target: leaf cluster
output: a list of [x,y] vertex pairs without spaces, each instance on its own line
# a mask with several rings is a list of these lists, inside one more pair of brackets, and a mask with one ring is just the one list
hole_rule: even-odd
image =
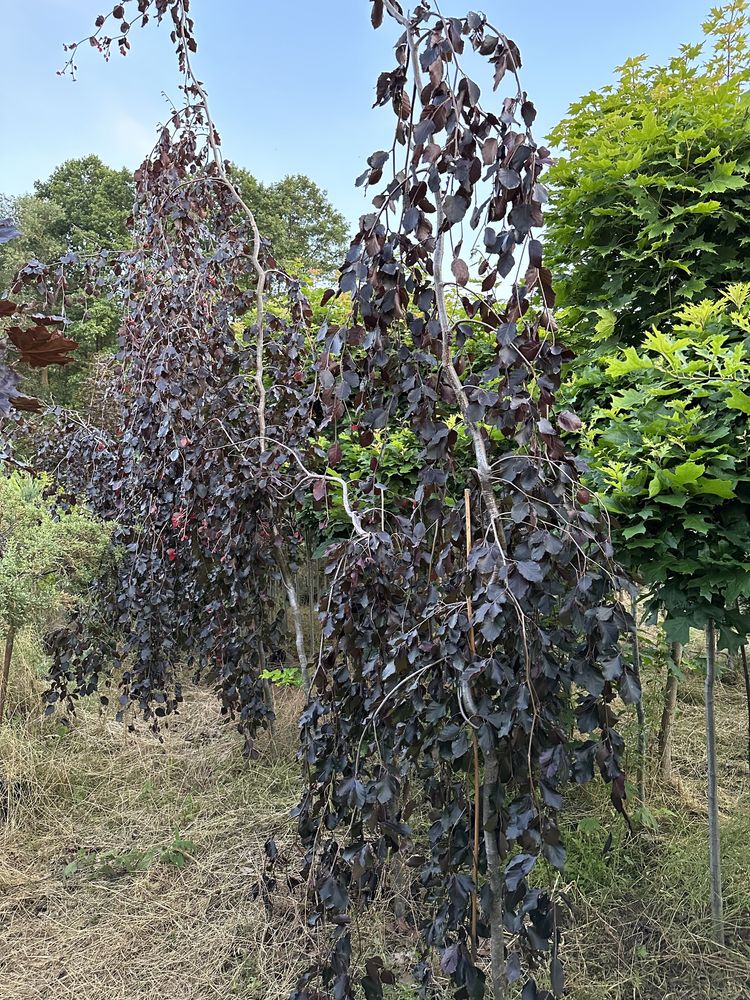
[[748,632],[748,622],[736,610],[737,602],[750,594],[750,517],[750,475],[748,429],[750,403],[750,284],[731,285],[719,299],[687,305],[676,311],[667,332],[655,328],[643,338],[640,348],[627,348],[598,361],[612,398],[592,412],[583,443],[592,461],[592,477],[614,519],[619,554],[651,589],[654,606],[666,609],[669,637],[687,643],[689,627],[701,627],[710,619],[718,624],[722,643],[734,648]]
[[746,32],[747,2],[738,0],[717,9],[706,23],[704,45],[682,46],[680,53],[663,66],[649,66],[644,55],[632,58],[619,68],[617,83],[582,97],[552,133],[552,142],[561,149],[561,158],[550,172],[551,209],[547,217],[547,254],[557,275],[556,286],[572,346],[588,349],[593,341],[638,346],[643,331],[655,322],[666,328],[680,304],[717,294],[726,284],[743,279],[750,220],[750,107],[746,93],[748,70]]

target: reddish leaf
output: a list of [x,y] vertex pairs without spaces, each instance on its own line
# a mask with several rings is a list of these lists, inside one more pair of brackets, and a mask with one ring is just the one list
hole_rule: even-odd
[[326,496],[327,490],[327,483],[325,479],[320,478],[315,481],[313,488],[313,496],[314,500],[320,502]]
[[429,75],[433,86],[437,87],[442,82],[444,71],[444,65],[442,59],[438,58],[429,67]]
[[459,285],[464,286],[468,283],[469,277],[469,269],[464,260],[460,258],[457,258],[452,261],[451,270]]
[[20,411],[31,412],[39,412],[41,409],[41,401],[36,398],[19,395],[12,398],[11,405],[16,409]]
[[486,140],[482,147],[482,157],[485,165],[489,165],[495,162],[497,158],[498,146],[498,142],[496,138],[492,137]]
[[78,343],[63,336],[56,331],[52,331],[43,326],[36,326],[25,330],[18,327],[11,327],[8,331],[9,339],[21,354],[21,359],[33,367],[45,367],[52,364],[65,365],[74,361],[67,353],[79,347]]
[[521,105],[521,115],[526,126],[530,128],[534,121],[537,115],[536,110],[532,102],[527,100]]
[[581,418],[571,411],[562,411],[557,418],[558,425],[563,429],[570,432],[575,432],[581,429],[583,424]]

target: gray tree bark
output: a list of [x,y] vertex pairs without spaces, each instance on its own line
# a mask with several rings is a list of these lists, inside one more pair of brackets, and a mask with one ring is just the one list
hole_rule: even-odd
[[709,621],[706,626],[706,661],[705,702],[707,755],[707,793],[708,807],[710,882],[712,922],[714,940],[721,945],[725,943],[721,873],[719,816],[718,812],[715,716],[716,644],[714,623]]
[[[677,699],[679,682],[674,670],[668,669],[664,699],[664,703],[658,739],[659,751],[659,772],[663,781],[670,781],[673,775],[672,754],[672,741],[673,725],[676,712]],[[671,646],[671,658],[675,666],[679,667],[682,661],[683,647],[681,643],[675,641]]]
[[0,676],[0,724],[4,717],[10,669],[15,637],[15,629],[11,626],[6,634],[4,650],[2,673]]

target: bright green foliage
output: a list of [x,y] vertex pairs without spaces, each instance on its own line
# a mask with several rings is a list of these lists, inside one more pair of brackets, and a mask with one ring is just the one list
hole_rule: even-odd
[[101,570],[101,562],[109,541],[109,529],[81,510],[67,512],[54,509],[52,502],[45,497],[43,482],[15,472],[8,476],[0,476],[0,629],[16,631],[26,625],[47,626],[67,608],[71,607]]
[[36,196],[45,201],[53,202],[62,209],[63,215],[52,228],[51,234],[62,243],[65,250],[94,251],[101,249],[126,249],[132,240],[126,223],[133,207],[134,190],[132,174],[126,169],[115,170],[107,166],[95,154],[78,159],[68,160],[56,168],[47,180],[34,183]]
[[674,310],[685,302],[716,295],[723,286],[746,277],[750,226],[750,106],[745,91],[750,74],[747,41],[747,0],[737,0],[713,11],[704,25],[705,45],[685,45],[666,66],[649,67],[643,54],[627,61],[619,70],[618,84],[590,93],[574,104],[550,137],[563,156],[550,173],[550,210],[546,216],[546,255],[554,273],[567,341],[580,350],[613,337],[619,344],[636,345],[653,322],[667,327]]
[[63,880],[67,880],[77,876],[83,876],[89,879],[109,879],[130,876],[147,871],[156,865],[171,866],[182,869],[194,858],[197,848],[193,841],[182,836],[179,831],[174,834],[172,842],[165,846],[156,846],[146,849],[133,846],[121,849],[115,848],[99,852],[93,850],[79,849],[74,859],[64,866],[62,873]]
[[750,597],[750,435],[747,428],[750,411],[750,283],[731,286],[719,300],[687,305],[677,311],[667,334],[654,327],[638,349],[628,347],[597,363],[610,388],[611,399],[592,413],[583,442],[592,460],[592,478],[613,518],[618,554],[651,589],[653,605],[666,609],[668,638],[687,642],[689,626],[702,627],[709,618],[717,623],[723,645],[737,646],[737,636],[745,636],[748,626],[736,610],[737,599]]
[[34,259],[44,262],[58,258],[65,250],[63,242],[54,233],[64,218],[64,211],[57,203],[29,195],[12,198],[0,197],[0,217],[13,219],[22,235],[18,238],[0,246],[0,293],[8,292],[13,276],[22,266]]
[[[95,155],[65,162],[56,168],[47,180],[35,182],[35,195],[4,200],[4,213],[13,218],[22,234],[20,238],[0,247],[0,291],[7,289],[15,272],[34,258],[50,264],[70,250],[86,254],[103,249],[124,250],[132,243],[127,220],[132,210],[134,191],[132,174],[126,169],[115,170],[107,166]],[[76,393],[87,372],[89,359],[96,353],[115,350],[121,319],[120,303],[95,293],[84,296],[80,272],[73,266],[66,271],[69,299],[67,316],[72,322],[65,332],[79,344],[73,365],[45,372],[45,380],[40,383],[38,373],[28,372],[28,393],[44,396],[50,394],[57,403],[71,404],[76,402]]]
[[301,263],[303,271],[317,272],[320,277],[332,274],[342,261],[348,245],[348,227],[345,219],[333,206],[324,191],[308,177],[300,174],[288,176],[276,183],[264,185],[243,168],[233,167],[233,176],[247,205],[254,213],[262,235],[270,240],[279,263],[289,267],[293,261]]

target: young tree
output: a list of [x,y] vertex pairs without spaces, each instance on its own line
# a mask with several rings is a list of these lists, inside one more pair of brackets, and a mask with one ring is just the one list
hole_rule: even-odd
[[719,843],[713,710],[716,645],[735,650],[743,644],[750,627],[750,616],[737,608],[750,594],[750,455],[748,421],[750,410],[750,357],[747,346],[750,329],[750,283],[732,285],[718,300],[688,305],[676,311],[666,333],[655,328],[644,338],[640,350],[631,347],[600,362],[612,394],[611,403],[593,412],[586,434],[596,483],[607,506],[620,523],[621,555],[637,572],[648,588],[652,610],[664,610],[667,636],[672,642],[686,644],[691,627],[705,629],[707,657],[706,698],[709,809],[714,926],[717,939],[722,939],[719,868]]
[[[298,283],[278,267],[223,158],[205,92],[190,66],[195,40],[186,2],[178,0],[170,6],[187,104],[170,118],[151,154],[136,172],[133,217],[137,249],[119,254],[97,254],[77,263],[92,284],[105,287],[124,305],[118,362],[112,369],[112,408],[117,416],[104,428],[91,426],[75,414],[57,413],[57,433],[39,437],[38,462],[54,467],[72,503],[83,482],[91,504],[104,518],[116,520],[115,540],[120,553],[113,587],[102,587],[95,602],[55,636],[51,698],[68,704],[115,677],[121,688],[121,712],[132,701],[154,725],[180,703],[179,668],[187,661],[215,681],[224,712],[237,720],[250,752],[254,732],[273,718],[262,680],[267,657],[283,644],[282,614],[275,601],[275,583],[281,581],[290,604],[301,672],[305,677],[306,655],[293,573],[299,536],[295,522],[298,492],[311,478],[302,457],[321,463],[313,401],[316,384],[305,379],[311,311]],[[268,305],[285,293],[283,315]],[[100,33],[108,18],[96,21]]]
[[[561,160],[550,170],[551,208],[546,217],[548,254],[559,277],[556,288],[566,333],[579,352],[575,375],[564,396],[583,417],[593,408],[608,406],[612,383],[596,360],[624,345],[639,347],[654,323],[667,332],[681,304],[717,296],[728,283],[746,278],[744,244],[750,236],[750,104],[745,92],[749,74],[747,0],[733,0],[713,10],[704,24],[705,42],[686,46],[664,66],[649,66],[644,55],[627,61],[620,69],[617,84],[582,97],[553,132],[552,139],[562,150]],[[670,646],[659,740],[661,776],[667,781],[672,777],[671,736],[677,701],[682,644],[675,640]]]
[[[519,80],[519,49],[482,15],[446,19],[422,1],[408,19],[391,1],[374,0],[372,14],[376,28],[387,10],[405,29],[396,46],[396,65],[378,78],[375,103],[394,109],[394,146],[372,154],[359,181],[375,187],[374,210],[363,217],[341,272],[338,292],[352,297],[349,322],[328,329],[318,370],[325,389],[320,399],[334,418],[352,420],[363,444],[407,427],[418,443],[418,487],[398,512],[382,504],[375,480],[352,493],[352,504],[361,515],[350,538],[330,548],[321,655],[313,674],[314,692],[302,717],[306,790],[296,812],[307,853],[310,922],[328,931],[321,957],[302,977],[295,998],[354,997],[352,913],[373,899],[388,857],[401,851],[415,870],[410,887],[417,895],[425,951],[415,973],[425,993],[430,989],[429,949],[436,948],[459,997],[507,997],[510,984],[526,975],[525,997],[562,995],[561,907],[542,870],[565,865],[557,816],[567,778],[585,782],[598,766],[621,810],[625,791],[612,703],[618,691],[629,702],[639,698],[638,685],[618,653],[618,635],[631,621],[615,597],[622,583],[596,518],[580,505],[589,499],[561,434],[581,425],[573,413],[554,414],[565,351],[555,335],[551,278],[531,229],[542,225],[542,172],[550,157],[530,133],[536,113]],[[364,996],[379,998],[394,976],[381,957],[365,954]],[[496,104],[475,80],[482,67],[473,53],[486,60],[496,87],[509,79],[512,94]],[[528,260],[525,278],[505,304],[498,296],[500,281]],[[458,289],[465,319],[448,316],[447,287]],[[479,231],[475,281],[470,266],[471,228]],[[481,940],[488,942],[489,963],[477,960]],[[551,994],[534,972],[545,964]]]
[[14,471],[11,475],[0,474],[0,623],[4,640],[0,684],[0,723],[4,716],[7,691],[15,638],[23,627],[49,628],[63,612],[69,613],[101,570],[100,564],[108,544],[108,529],[81,509],[71,512],[56,510],[54,499],[45,498],[44,483]]

